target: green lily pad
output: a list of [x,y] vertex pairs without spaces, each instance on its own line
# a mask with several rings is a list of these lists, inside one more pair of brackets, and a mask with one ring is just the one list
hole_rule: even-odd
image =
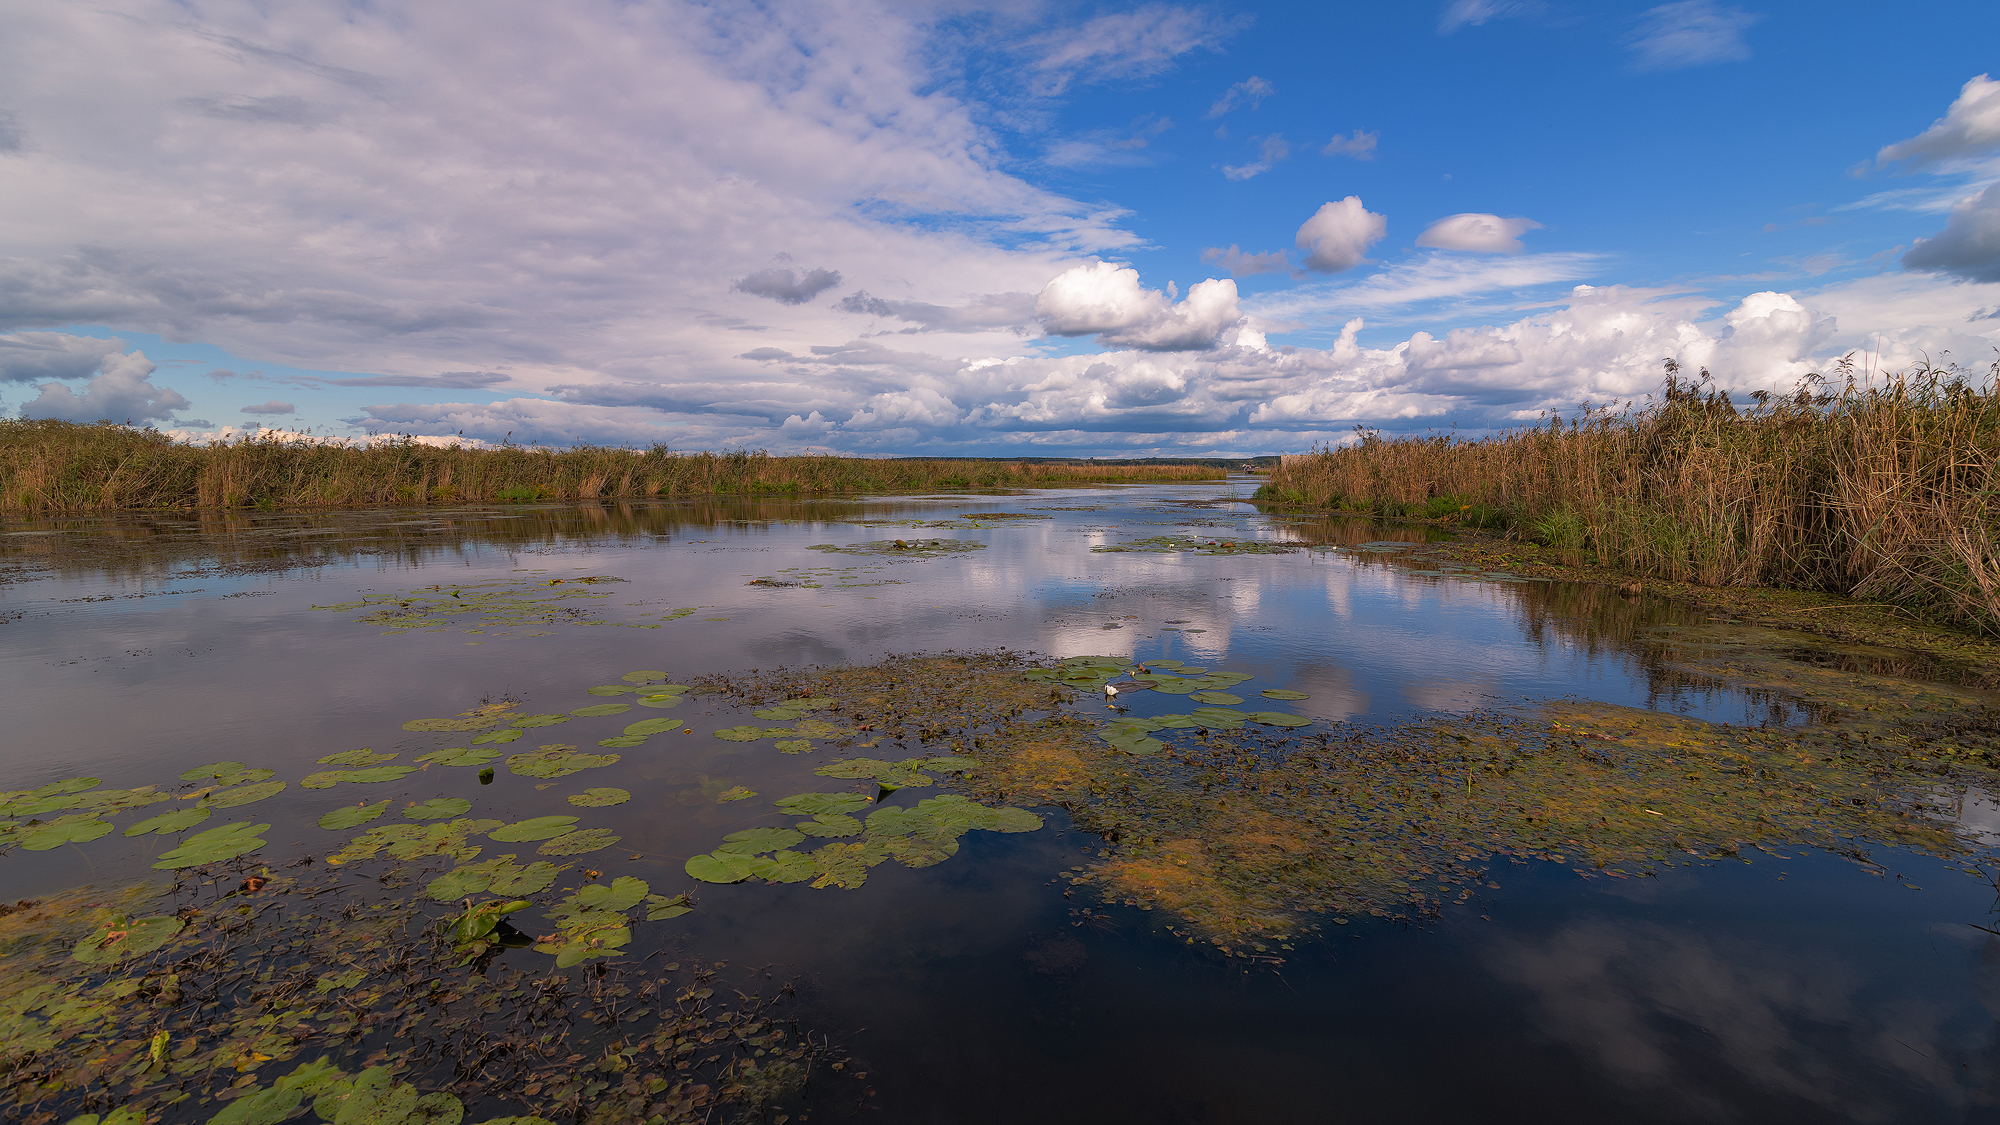
[[685,872],[695,879],[710,883],[727,884],[740,882],[752,876],[755,861],[752,856],[739,853],[718,853],[692,855],[684,864]]
[[1197,702],[1216,705],[1233,705],[1245,702],[1243,697],[1230,693],[1218,691],[1201,691],[1190,694],[1190,698]]
[[157,792],[152,785],[128,790],[105,790],[81,793],[65,798],[69,803],[67,807],[102,815],[143,807],[174,799],[172,794]]
[[793,754],[809,752],[813,749],[812,744],[809,740],[801,739],[791,739],[789,740],[778,740],[774,744],[779,751],[788,754]]
[[135,919],[115,918],[102,929],[80,940],[72,952],[73,959],[88,964],[104,964],[155,951],[164,945],[180,932],[184,925],[183,920],[176,916],[167,915]]
[[834,813],[826,813],[816,816],[813,820],[798,822],[794,827],[801,833],[816,837],[842,837],[858,835],[863,831],[863,823],[858,819],[849,815]]
[[569,715],[558,713],[547,713],[522,716],[515,719],[509,725],[518,729],[529,729],[545,727],[556,725],[569,721]]
[[509,897],[537,893],[550,886],[563,868],[546,861],[535,861],[524,868],[517,864],[512,854],[476,864],[461,866],[432,880],[426,885],[425,894],[436,901],[452,902],[487,891]]
[[1309,694],[1288,689],[1266,689],[1260,693],[1263,697],[1278,700],[1304,700],[1310,698]]
[[627,736],[622,735],[598,740],[597,745],[612,748],[628,748],[643,745],[646,740],[645,736]]
[[471,810],[471,802],[462,798],[433,798],[406,808],[403,813],[407,818],[419,820],[445,819],[462,815]]
[[416,732],[458,732],[478,730],[497,725],[503,717],[499,715],[489,715],[475,718],[413,720],[402,725],[403,730]]
[[757,856],[752,865],[752,874],[759,878],[778,883],[788,883],[801,882],[814,877],[818,870],[811,853],[784,850],[770,856]]
[[798,815],[841,814],[867,807],[872,803],[866,797],[853,793],[804,793],[777,800],[774,804],[781,812]]
[[714,731],[715,737],[725,740],[743,742],[752,741],[765,737],[765,733],[762,728],[746,725]]
[[277,1125],[292,1115],[304,1100],[304,1094],[295,1090],[273,1088],[245,1094],[232,1100],[209,1120],[208,1125]]
[[573,816],[544,816],[510,824],[489,833],[490,838],[502,842],[524,842],[551,839],[569,832],[579,820]]
[[469,837],[486,833],[503,826],[498,820],[462,818],[449,821],[412,824],[394,823],[378,826],[352,839],[345,847],[327,858],[327,862],[336,865],[352,861],[370,859],[382,853],[399,860],[413,860],[435,855],[447,855],[461,862],[470,862],[481,851],[480,847],[469,843]]
[[367,973],[365,969],[353,968],[345,971],[321,974],[316,978],[315,995],[324,995],[333,991],[353,988],[366,979]]
[[757,795],[755,791],[740,785],[725,790],[716,796],[717,803],[725,803],[752,798]]
[[397,754],[377,754],[367,747],[317,758],[317,764],[348,766],[371,766],[392,760]]
[[586,689],[587,694],[603,697],[613,697],[648,690],[640,687],[629,685],[597,685]]
[[179,832],[207,820],[212,812],[207,808],[195,806],[157,815],[130,826],[124,832],[124,836],[131,837],[150,833],[165,834]]
[[675,693],[657,693],[638,696],[635,701],[638,705],[651,708],[668,708],[678,705],[685,697],[680,693]]
[[252,769],[239,762],[220,762],[191,769],[179,775],[181,780],[192,782],[211,781],[222,788],[244,783],[268,780],[275,776],[275,771],[267,769]]
[[250,784],[214,792],[203,799],[203,804],[213,808],[225,809],[237,807],[262,800],[275,795],[286,788],[286,782],[276,780]]
[[569,804],[581,807],[605,807],[624,803],[630,800],[631,795],[627,790],[611,787],[595,787],[586,789],[583,793],[570,795],[566,798]]
[[509,756],[506,761],[510,771],[519,775],[551,780],[579,772],[584,769],[608,766],[618,762],[621,756],[614,754],[593,754],[578,752],[573,746],[549,745],[534,753],[520,753]]
[[571,710],[569,714],[575,717],[599,717],[620,714],[630,709],[630,705],[623,703],[613,703],[609,704],[593,705]]
[[356,827],[365,822],[378,818],[387,808],[390,802],[386,799],[372,805],[364,803],[354,806],[346,806],[323,815],[318,821],[319,827],[330,830],[341,830]]
[[563,917],[584,911],[598,910],[624,912],[637,905],[648,896],[650,888],[646,882],[635,877],[623,876],[614,879],[610,884],[592,883],[581,887],[558,906],[552,917]]
[[152,866],[157,869],[177,869],[221,861],[256,850],[266,843],[256,835],[268,829],[271,825],[238,822],[205,831],[187,839],[176,848],[165,853]]
[[538,847],[537,852],[546,855],[568,855],[583,854],[609,847],[622,839],[606,829],[596,828],[570,832],[552,839]]
[[791,848],[805,840],[804,834],[793,830],[771,827],[760,827],[731,833],[724,838],[724,843],[714,850],[719,853],[757,854]]
[[87,814],[61,817],[42,824],[17,829],[14,836],[24,850],[33,851],[51,850],[64,844],[91,841],[108,834],[112,829],[112,824]]
[[661,921],[681,916],[691,912],[693,908],[693,902],[686,893],[669,898],[658,895],[648,895],[646,899],[647,908],[646,919],[650,921]]
[[398,780],[410,773],[417,771],[418,767],[410,766],[379,766],[360,770],[330,770],[311,774],[301,780],[300,785],[305,788],[329,788],[341,782],[360,783],[377,783]]
[[519,739],[523,733],[520,729],[506,728],[499,730],[489,731],[474,737],[470,742],[474,745],[484,745],[508,743]]
[[669,719],[646,719],[629,724],[623,730],[624,736],[641,738],[655,734],[670,731],[681,725],[678,721]]
[[641,670],[625,674],[622,678],[629,683],[638,684],[647,684],[669,678],[667,672],[655,670]]
[[487,765],[502,756],[501,751],[475,750],[467,748],[451,748],[422,755],[415,759],[417,762],[443,766],[457,766],[474,767]]
[[1251,712],[1247,717],[1249,721],[1264,725],[1280,727],[1298,727],[1309,725],[1312,720],[1303,716],[1273,711]]

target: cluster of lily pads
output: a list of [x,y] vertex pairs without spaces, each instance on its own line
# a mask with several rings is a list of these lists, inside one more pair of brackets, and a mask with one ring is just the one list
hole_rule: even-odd
[[[459,629],[468,634],[491,636],[546,636],[551,628],[562,625],[618,625],[635,628],[660,628],[660,623],[694,614],[696,606],[659,613],[659,622],[613,622],[600,619],[594,611],[612,595],[592,588],[625,579],[596,575],[565,578],[501,579],[457,585],[437,585],[390,594],[369,594],[357,601],[312,607],[317,610],[342,611],[367,610],[357,621],[381,627],[386,635]],[[518,634],[488,631],[508,629],[524,630]]]
[[826,544],[809,545],[806,549],[831,553],[919,557],[928,557],[964,553],[987,548],[984,542],[953,539],[932,538],[928,539],[907,539],[877,540],[846,545]]
[[1290,553],[1299,549],[1299,544],[1246,538],[1207,538],[1189,535],[1167,535],[1091,547],[1093,553],[1163,553],[1205,555],[1230,555]]
[[[1239,730],[1247,723],[1284,728],[1307,726],[1312,720],[1292,713],[1272,710],[1244,711],[1232,707],[1245,699],[1226,690],[1253,678],[1247,673],[1213,671],[1169,659],[1138,662],[1116,656],[1082,656],[1065,659],[1050,668],[1034,668],[1022,674],[1025,679],[1083,690],[1099,689],[1127,677],[1129,689],[1141,689],[1168,695],[1184,695],[1204,705],[1186,714],[1175,713],[1151,716],[1122,716],[1099,727],[1098,738],[1123,752],[1146,755],[1163,751],[1166,744],[1150,735],[1166,729]],[[1286,689],[1266,689],[1261,694],[1267,699],[1294,701],[1309,698],[1308,694]]]
[[[1042,827],[1042,818],[1019,808],[991,808],[954,793],[921,800],[914,807],[879,804],[885,796],[903,788],[927,787],[937,780],[933,773],[964,773],[977,767],[978,761],[956,755],[891,762],[865,758],[836,760],[814,771],[822,776],[877,782],[876,799],[854,792],[796,794],[773,802],[781,815],[811,818],[794,822],[791,827],[760,826],[729,834],[714,851],[689,858],[684,867],[689,875],[704,882],[729,884],[755,878],[772,883],[809,882],[813,888],[858,888],[865,882],[868,869],[892,859],[914,869],[931,866],[957,854],[959,838],[969,831],[1030,832]],[[797,850],[809,838],[850,841],[826,844],[811,850]],[[856,814],[873,806],[865,820]]]

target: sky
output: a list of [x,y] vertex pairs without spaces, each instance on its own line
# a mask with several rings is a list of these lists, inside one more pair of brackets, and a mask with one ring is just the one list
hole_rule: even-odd
[[860,0],[403,3],[0,0],[0,415],[148,424],[190,440],[274,426],[333,437],[388,433],[473,441],[893,455],[1243,456],[1353,441],[1357,428],[1480,435],[1658,392],[1667,358],[1734,390],[1787,389],[1849,357],[1863,376],[1950,361],[1984,377],[2000,342],[2000,9],[1980,3],[1540,2],[1109,4]]

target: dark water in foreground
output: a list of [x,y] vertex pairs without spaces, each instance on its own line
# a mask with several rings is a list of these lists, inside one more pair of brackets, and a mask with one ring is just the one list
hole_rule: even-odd
[[[402,763],[466,738],[405,731],[406,721],[454,715],[496,698],[551,715],[609,701],[584,692],[644,668],[672,679],[952,649],[1163,659],[1251,674],[1244,690],[1288,688],[1309,698],[1280,705],[1321,723],[1359,723],[1567,695],[1742,723],[1787,715],[1786,705],[1680,679],[1648,661],[1637,631],[1684,620],[1669,608],[1552,584],[1470,575],[1411,575],[1365,550],[1220,555],[1097,548],[1191,534],[1203,542],[1423,540],[1422,530],[1274,522],[1231,500],[1247,484],[852,502],[545,506],[334,514],[126,518],[0,523],[0,789],[25,789],[84,773],[117,787],[164,783],[188,767],[224,760],[275,770],[289,789],[231,814],[270,822],[268,856],[331,850],[352,836],[314,823],[343,804],[462,797],[496,820],[573,814],[619,833],[619,846],[577,860],[700,900],[692,915],[634,927],[634,958],[664,946],[801,981],[808,1021],[848,1047],[873,1094],[861,1119],[888,1122],[1585,1121],[2000,1121],[2000,950],[1992,887],[1936,860],[1877,852],[1886,876],[1824,854],[1763,855],[1636,880],[1585,879],[1555,863],[1496,867],[1497,883],[1427,927],[1354,920],[1301,943],[1279,967],[1245,969],[1173,937],[1151,911],[1092,910],[1056,876],[1096,849],[1053,810],[1039,833],[971,832],[950,861],[915,870],[884,864],[858,889],[694,882],[681,866],[727,833],[773,821],[770,798],[840,786],[811,772],[825,758],[711,735],[756,720],[709,697],[529,730],[508,752],[558,740],[587,750],[633,721],[662,715],[680,724],[606,766],[547,785],[505,770],[483,788],[468,769],[431,768],[388,783],[301,788],[321,757],[367,746]],[[164,843],[115,833],[87,843],[0,858],[0,900],[143,876]],[[628,789],[629,803],[580,809],[565,800],[586,785]],[[494,614],[415,615],[458,590]],[[816,551],[903,537],[913,553]],[[717,802],[739,785],[760,796]]]

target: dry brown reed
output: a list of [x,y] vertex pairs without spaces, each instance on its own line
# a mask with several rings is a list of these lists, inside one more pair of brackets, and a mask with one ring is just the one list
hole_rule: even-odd
[[1879,380],[1862,379],[1845,359],[1828,379],[1813,374],[1791,394],[1755,393],[1754,404],[1741,408],[1703,372],[1691,382],[1670,361],[1664,394],[1641,406],[1583,408],[1571,418],[1476,441],[1436,435],[1389,440],[1366,430],[1355,444],[1288,459],[1259,497],[1322,508],[1448,519],[1509,528],[1514,535],[1643,575],[1707,585],[1779,585],[1822,589],[1915,607],[1960,625],[2000,634],[2000,535],[1996,535],[1994,497],[2000,493],[2000,362],[1976,386],[1954,365],[1923,364]]
[[567,449],[434,447],[407,440],[363,445],[317,444],[272,437],[198,446],[176,443],[152,430],[40,420],[0,420],[0,511],[47,513],[153,508],[338,507],[504,500],[681,498],[698,496],[919,491],[932,489],[1042,487],[1096,483],[1210,480],[1227,476],[1223,469],[1202,466],[867,459],[827,455],[772,456],[762,452],[692,453],[582,445]]

